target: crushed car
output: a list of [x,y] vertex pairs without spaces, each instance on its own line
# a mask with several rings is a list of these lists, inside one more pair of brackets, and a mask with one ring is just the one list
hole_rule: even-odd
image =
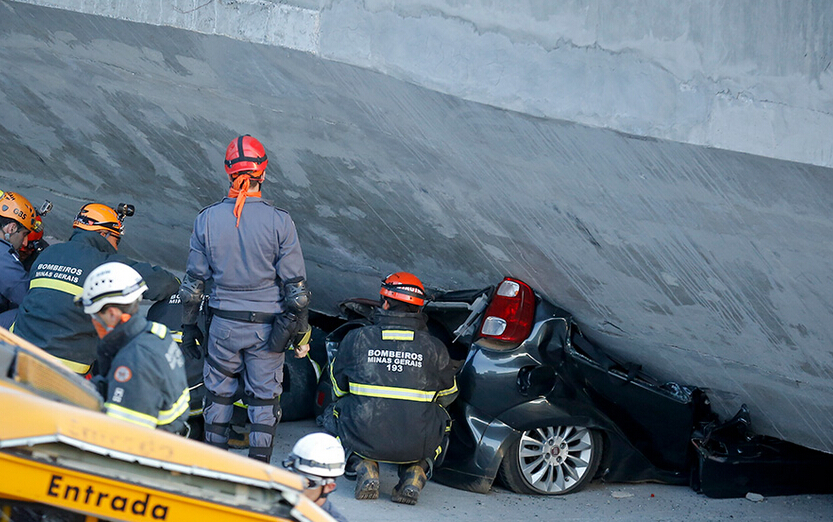
[[[659,380],[644,371],[639,362],[618,360],[584,334],[572,315],[533,290],[522,280],[507,277],[497,285],[475,290],[431,292],[424,311],[429,316],[429,328],[444,341],[457,365],[458,399],[448,408],[453,420],[448,449],[433,478],[449,486],[480,493],[488,492],[497,479],[512,491],[525,494],[560,495],[578,491],[596,478],[610,482],[654,482],[689,486],[711,497],[739,497],[751,492],[767,495],[833,492],[833,487],[824,475],[833,461],[833,456],[754,434],[749,411],[744,406],[735,418],[724,422],[711,411],[707,391],[694,385]],[[352,329],[369,323],[378,300],[355,298],[341,303],[338,324],[327,317],[325,347],[329,362],[337,353],[340,340]],[[333,399],[332,384],[322,377],[315,394],[315,413],[320,414]],[[311,323],[324,324],[324,318],[312,316]]]

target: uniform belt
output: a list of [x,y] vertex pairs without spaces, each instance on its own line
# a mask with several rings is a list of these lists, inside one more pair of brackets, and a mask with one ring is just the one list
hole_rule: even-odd
[[258,323],[272,323],[277,314],[273,313],[223,310],[211,308],[211,314],[215,316],[230,320],[243,322]]

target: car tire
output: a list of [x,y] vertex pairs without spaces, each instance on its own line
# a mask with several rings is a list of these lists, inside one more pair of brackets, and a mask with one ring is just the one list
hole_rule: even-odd
[[326,364],[326,351],[324,347],[324,338],[326,334],[319,328],[313,326],[310,342],[310,351],[307,357],[296,358],[293,351],[287,351],[284,362],[283,391],[281,397],[281,408],[282,412],[281,421],[293,421],[311,418],[315,416],[314,404],[322,360]]
[[294,357],[293,352],[289,351],[284,363],[283,391],[280,401],[282,414],[281,421],[294,421],[313,417],[315,391],[318,383],[316,371],[310,358],[306,357],[298,359]]
[[522,432],[521,437],[511,445],[501,463],[499,474],[501,480],[505,486],[516,493],[544,495],[562,495],[578,491],[587,485],[594,477],[602,457],[603,438],[598,431],[578,426],[548,426]]

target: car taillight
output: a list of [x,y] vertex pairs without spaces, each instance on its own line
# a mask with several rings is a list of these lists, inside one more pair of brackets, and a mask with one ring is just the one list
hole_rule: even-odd
[[519,343],[526,339],[531,333],[535,309],[535,297],[531,288],[525,283],[517,279],[505,278],[496,289],[493,299],[486,310],[480,332],[480,336],[513,343]]

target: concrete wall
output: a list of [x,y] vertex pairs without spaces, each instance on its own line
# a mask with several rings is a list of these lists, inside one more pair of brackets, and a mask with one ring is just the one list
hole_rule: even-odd
[[752,0],[594,0],[572,1],[429,0],[110,0],[28,0],[32,3],[153,24],[164,25],[304,51],[328,59],[356,65],[466,99],[542,117],[561,119],[641,135],[824,166],[833,166],[833,146],[829,137],[833,128],[833,69],[833,3],[828,1]]
[[[750,406],[755,430],[833,453],[833,258],[833,169],[661,139],[509,111],[449,95],[382,73],[320,57],[338,39],[325,29],[327,17],[341,13],[342,27],[357,27],[349,12],[359,4],[296,5],[217,2],[173,6],[185,17],[202,10],[288,9],[287,13],[317,12],[319,54],[194,31],[0,0],[0,188],[18,190],[34,201],[49,198],[56,204],[45,225],[49,234],[65,240],[78,207],[91,200],[137,204],[119,251],[182,272],[194,215],[228,191],[221,156],[230,138],[248,132],[263,140],[271,160],[263,195],[290,211],[299,228],[316,309],[332,312],[340,298],[375,295],[381,277],[395,270],[413,271],[431,286],[446,289],[483,287],[514,274],[574,314],[586,332],[625,359],[640,363],[660,378],[705,387],[721,415],[732,415],[743,402]],[[362,44],[368,61],[391,55],[406,64],[406,28],[436,27],[436,38],[422,38],[424,48],[453,30],[447,11],[405,12],[369,2],[364,20],[391,17],[373,31],[392,31],[400,17],[399,38]],[[620,74],[631,54],[594,54],[592,45],[573,62],[576,76],[592,70],[605,80],[585,84],[611,93],[599,115],[614,120],[622,92],[636,105],[642,89],[632,89],[628,79],[651,85],[641,74]],[[589,110],[599,104],[591,95],[584,105],[574,103],[582,92],[575,88],[559,107]],[[446,71],[460,74],[454,85],[481,84],[461,72],[471,60],[462,60]],[[120,2],[89,3],[89,10],[107,11]],[[808,86],[811,76],[775,71]],[[808,143],[827,134],[818,130],[801,135]],[[737,117],[747,133],[763,127]],[[470,31],[475,43],[497,33]],[[657,101],[677,100],[675,87]],[[385,71],[405,76],[408,70],[385,66]],[[784,10],[808,8],[806,4],[784,4]],[[494,63],[515,64],[503,54]],[[802,101],[822,105],[816,96]],[[356,38],[373,32],[356,29]],[[540,53],[541,71],[549,66]]]

